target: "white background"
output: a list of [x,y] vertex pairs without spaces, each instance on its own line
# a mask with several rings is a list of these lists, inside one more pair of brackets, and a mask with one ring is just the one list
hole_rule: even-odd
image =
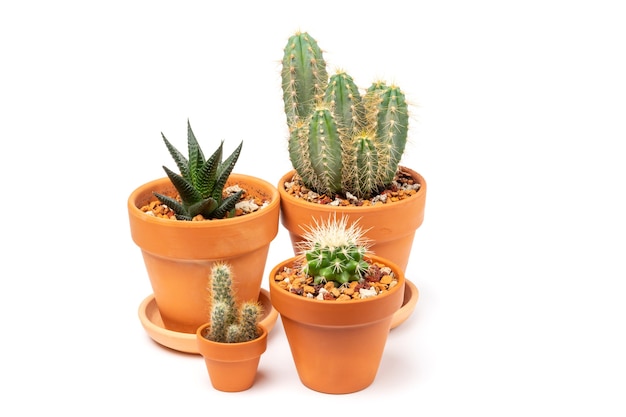
[[[0,166],[3,186],[0,315],[0,415],[185,415],[192,410],[206,416],[233,409],[236,415],[275,408],[278,415],[338,414],[382,411],[427,416],[626,415],[625,189],[626,89],[626,16],[619,1],[323,1],[203,2],[125,1],[4,1],[0,7]],[[131,240],[126,209],[126,197],[141,183],[163,175],[162,165],[173,165],[159,134],[185,149],[187,118],[205,149],[214,149],[222,138],[229,152],[243,139],[243,152],[235,171],[261,177],[274,184],[289,168],[279,72],[286,38],[299,29],[310,32],[319,42],[331,67],[346,69],[363,88],[377,77],[400,84],[414,106],[410,140],[402,163],[420,172],[428,182],[425,222],[417,232],[407,274],[422,294],[412,318],[391,332],[375,384],[356,394],[336,396],[315,393],[299,383],[280,321],[271,335],[255,387],[241,394],[225,394],[212,389],[201,357],[166,350],[147,337],[136,315],[139,304],[151,291],[140,252]],[[271,248],[266,270],[290,254],[290,240],[282,227]],[[350,352],[337,349],[351,367]]]

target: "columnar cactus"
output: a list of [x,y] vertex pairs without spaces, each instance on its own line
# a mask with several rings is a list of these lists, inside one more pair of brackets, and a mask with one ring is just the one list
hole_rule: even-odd
[[363,235],[363,231],[355,221],[349,225],[346,216],[339,219],[334,218],[319,222],[315,220],[315,225],[307,230],[304,236],[305,240],[301,244],[302,253],[307,261],[303,271],[314,278],[314,284],[321,284],[333,280],[338,286],[348,282],[361,280],[369,268],[369,264],[365,261],[364,256],[368,252],[369,242]]
[[284,107],[289,129],[289,154],[293,167],[308,187],[320,193],[345,195],[349,193],[360,198],[370,198],[392,183],[406,144],[408,129],[408,107],[405,96],[398,86],[379,81],[375,82],[361,95],[351,76],[341,69],[329,78],[322,52],[315,39],[305,32],[298,32],[290,37],[284,51],[281,71]]
[[257,302],[245,301],[238,305],[235,299],[232,287],[232,272],[230,266],[225,263],[215,263],[211,270],[209,290],[211,298],[210,326],[205,337],[210,340],[218,342],[234,343],[252,340],[258,337],[258,325],[262,312],[261,307]]

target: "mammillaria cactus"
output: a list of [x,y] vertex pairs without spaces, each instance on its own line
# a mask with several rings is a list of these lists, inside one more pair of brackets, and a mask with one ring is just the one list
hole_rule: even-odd
[[222,262],[215,263],[211,270],[209,289],[211,296],[210,326],[205,336],[209,340],[217,342],[234,343],[252,340],[258,337],[258,325],[262,311],[258,302],[246,301],[237,306],[232,287],[232,272],[229,265]]
[[313,225],[306,227],[305,240],[298,243],[299,251],[297,256],[273,271],[273,281],[269,284],[275,284],[278,288],[303,297],[327,301],[347,301],[375,297],[390,290],[399,283],[392,268],[385,259],[375,255],[370,250],[371,241],[364,235],[365,231],[358,224],[358,220],[350,223],[347,215],[337,219],[336,215],[324,220],[315,220]]
[[305,32],[298,32],[290,37],[284,51],[281,74],[284,106],[289,130],[289,155],[294,168],[306,186],[320,193],[345,195],[349,193],[359,198],[369,198],[391,184],[395,176],[406,145],[408,130],[408,107],[405,96],[397,85],[388,85],[383,81],[376,81],[361,95],[351,76],[341,69],[329,78],[322,52],[315,39]]
[[176,218],[180,220],[192,220],[198,216],[202,219],[217,219],[234,215],[234,209],[241,197],[243,190],[238,191],[224,198],[224,187],[241,152],[242,142],[226,160],[222,161],[223,141],[210,157],[206,159],[188,121],[188,158],[176,149],[162,133],[162,137],[169,152],[176,163],[179,170],[179,174],[163,166],[164,170],[179,194],[181,202],[174,198],[155,192],[154,194],[162,204],[166,205],[176,213]]
[[369,241],[363,236],[363,232],[356,222],[348,224],[346,216],[340,219],[333,218],[326,221],[318,222],[306,232],[301,247],[306,260],[304,272],[314,278],[313,283],[318,284],[334,281],[339,286],[351,281],[359,281],[368,270],[370,265],[364,259],[364,255],[368,252]]

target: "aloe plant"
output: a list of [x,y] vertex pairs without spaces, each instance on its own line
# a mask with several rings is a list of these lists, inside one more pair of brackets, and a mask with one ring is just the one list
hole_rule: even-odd
[[209,288],[211,296],[211,302],[210,325],[205,336],[209,340],[226,343],[234,343],[252,340],[258,338],[258,324],[261,317],[262,308],[258,302],[250,301],[245,301],[238,305],[235,299],[232,284],[232,271],[228,263],[220,262],[213,265],[211,271]]
[[408,130],[408,105],[404,94],[397,85],[388,85],[383,81],[375,81],[362,95],[352,77],[341,69],[329,78],[323,54],[315,39],[305,32],[298,32],[290,37],[284,50],[281,73],[284,108],[289,129],[289,154],[292,165],[306,186],[320,193],[333,195],[349,193],[360,198],[368,198],[377,194],[393,182],[406,145]]
[[234,216],[234,210],[236,203],[240,200],[243,190],[238,191],[224,198],[224,188],[227,181],[241,152],[243,142],[223,161],[223,140],[210,157],[206,159],[188,121],[188,157],[186,157],[161,133],[164,142],[180,173],[163,166],[164,170],[179,194],[181,200],[155,192],[153,193],[157,199],[175,212],[177,219],[190,221],[199,216],[205,219],[216,219]]
[[306,261],[303,272],[313,277],[314,284],[321,284],[332,280],[339,285],[352,281],[359,281],[368,270],[370,265],[364,258],[368,251],[370,242],[364,235],[363,229],[355,222],[348,225],[348,220],[345,216],[339,219],[330,217],[327,221],[318,221],[314,219],[314,225],[304,232],[304,240],[299,244]]

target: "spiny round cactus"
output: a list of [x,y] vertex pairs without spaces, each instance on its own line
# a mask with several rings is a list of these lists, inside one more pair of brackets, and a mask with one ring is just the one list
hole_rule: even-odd
[[188,158],[176,149],[162,133],[162,137],[169,152],[176,163],[179,170],[179,174],[163,166],[164,170],[179,194],[181,202],[174,198],[155,192],[153,193],[157,199],[175,212],[177,219],[190,221],[200,214],[204,219],[216,219],[234,216],[234,209],[241,197],[243,190],[238,191],[225,198],[223,194],[225,185],[240,154],[243,141],[226,160],[222,161],[223,141],[210,157],[206,159],[188,121]]
[[364,258],[370,246],[369,240],[365,238],[363,229],[358,225],[358,221],[348,225],[348,220],[345,216],[339,219],[335,217],[320,221],[314,219],[315,224],[304,233],[304,240],[299,244],[306,261],[304,272],[314,278],[314,284],[318,284],[333,281],[340,285],[353,281],[359,281],[367,271],[370,265]]
[[284,106],[289,130],[289,154],[292,165],[307,187],[324,194],[351,194],[359,198],[368,198],[377,194],[392,183],[407,142],[409,114],[405,95],[398,86],[376,80],[362,95],[350,75],[341,69],[329,78],[322,52],[315,39],[305,32],[298,32],[290,37],[284,50],[281,73]]
[[250,301],[244,301],[238,306],[234,296],[232,277],[232,271],[229,265],[223,262],[218,262],[211,268],[209,291],[211,295],[211,302],[210,325],[205,335],[207,339],[218,342],[233,343],[248,341],[258,338],[258,324],[261,318],[262,308],[258,302]]

